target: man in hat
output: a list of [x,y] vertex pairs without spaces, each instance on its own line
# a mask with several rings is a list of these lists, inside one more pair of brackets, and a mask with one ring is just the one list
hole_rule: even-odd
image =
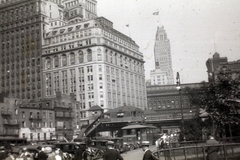
[[44,152],[44,148],[43,148],[40,146],[37,147],[38,152],[36,153],[35,158],[37,160],[46,160],[48,157],[46,153]]
[[143,160],[158,160],[158,158],[153,155],[149,148],[149,143],[150,145],[149,141],[142,141],[142,150],[145,152],[143,156]]
[[106,151],[103,156],[103,160],[123,160],[123,158],[120,154],[119,152],[114,149],[114,142],[112,141],[108,141],[107,143],[107,147]]
[[218,153],[220,149],[219,144],[219,142],[215,140],[214,136],[213,135],[209,135],[209,140],[206,141],[206,145],[210,145],[206,148],[207,156],[207,160],[218,160]]

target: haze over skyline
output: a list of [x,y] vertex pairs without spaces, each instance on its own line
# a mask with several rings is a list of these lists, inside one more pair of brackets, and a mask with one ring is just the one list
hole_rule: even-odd
[[[240,0],[197,0],[193,1],[189,0],[182,0],[178,1],[172,0],[98,0],[98,16],[102,16],[113,22],[115,29],[129,36],[139,45],[140,49],[144,56],[145,64],[145,72],[146,80],[150,78],[150,70],[154,70],[154,48],[155,36],[158,26],[164,26],[169,40],[170,40],[174,79],[176,78],[176,72],[180,73],[182,83],[197,83],[203,81],[207,81],[207,72],[206,63],[207,59],[212,57],[215,52],[219,53],[221,57],[227,57],[229,61],[235,61],[240,59]],[[153,15],[154,12],[159,12],[159,15]]]

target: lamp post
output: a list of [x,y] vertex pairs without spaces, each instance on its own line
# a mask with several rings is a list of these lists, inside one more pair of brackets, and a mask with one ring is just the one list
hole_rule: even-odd
[[186,140],[185,135],[185,133],[184,120],[183,113],[182,98],[181,88],[180,77],[179,72],[177,72],[176,81],[177,85],[176,88],[179,92],[179,102],[181,109],[181,120],[182,126],[183,136],[184,142]]

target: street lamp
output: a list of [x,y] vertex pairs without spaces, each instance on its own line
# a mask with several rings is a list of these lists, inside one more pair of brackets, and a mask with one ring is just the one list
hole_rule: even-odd
[[183,132],[183,136],[184,142],[186,140],[185,135],[185,133],[184,120],[183,113],[182,98],[181,89],[180,76],[178,71],[177,73],[176,80],[176,84],[177,84],[176,88],[179,92],[179,102],[181,109],[181,120],[182,126],[183,128],[182,127]]

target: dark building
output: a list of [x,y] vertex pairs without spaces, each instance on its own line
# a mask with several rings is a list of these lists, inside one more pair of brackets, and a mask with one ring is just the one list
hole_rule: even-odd
[[161,130],[165,133],[173,133],[179,131],[179,126],[181,118],[185,119],[189,119],[193,118],[198,111],[198,106],[194,106],[190,104],[190,101],[189,94],[186,89],[187,88],[199,88],[201,87],[201,83],[191,83],[187,84],[181,84],[181,93],[177,90],[176,85],[155,85],[147,86],[148,112],[145,113],[145,120],[146,122],[151,121],[152,123],[155,119],[156,122],[160,120],[172,121],[172,123],[166,123],[161,125]]
[[18,99],[14,98],[6,98],[3,93],[2,95],[1,93],[0,97],[1,101],[0,102],[0,135],[3,136],[14,136],[18,137],[19,135],[19,130],[20,128],[18,116],[18,110],[20,101]]
[[208,80],[209,82],[213,82],[214,81],[216,77],[215,76],[215,72],[217,68],[218,68],[220,64],[228,62],[227,57],[220,57],[219,53],[215,52],[217,53],[214,53],[213,58],[209,58],[206,62],[207,69],[208,75]]

